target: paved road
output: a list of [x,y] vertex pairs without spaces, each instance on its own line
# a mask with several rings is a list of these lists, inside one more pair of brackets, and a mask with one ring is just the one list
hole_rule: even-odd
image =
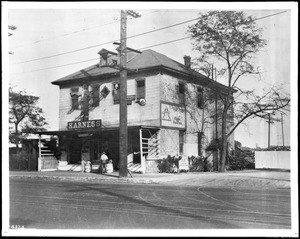
[[290,189],[277,189],[265,191],[261,190],[237,190],[233,188],[184,187],[149,184],[120,184],[104,182],[84,182],[50,181],[34,179],[16,179],[10,179],[10,226],[18,225],[27,228],[50,229],[180,229],[210,229],[214,228],[223,229],[240,229],[244,228],[251,229],[290,229],[291,224],[290,199]]

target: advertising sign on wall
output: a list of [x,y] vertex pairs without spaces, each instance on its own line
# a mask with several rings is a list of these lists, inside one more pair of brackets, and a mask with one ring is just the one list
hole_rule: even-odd
[[166,103],[161,102],[161,125],[164,126],[179,128],[185,128],[185,111],[184,107],[178,105]]
[[186,156],[182,156],[181,160],[179,162],[179,169],[182,170],[189,170],[189,166],[188,157]]
[[71,129],[75,130],[82,129],[97,128],[101,127],[101,120],[91,120],[87,121],[78,121],[68,122],[67,127],[69,129]]

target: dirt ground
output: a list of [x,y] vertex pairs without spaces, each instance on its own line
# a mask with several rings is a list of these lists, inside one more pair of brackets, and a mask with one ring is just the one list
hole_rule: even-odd
[[212,187],[219,187],[242,188],[272,189],[277,188],[290,188],[291,186],[290,172],[286,171],[255,170],[246,170],[242,171],[233,171],[221,173],[216,172],[198,173],[182,173],[168,177],[163,177],[152,180],[163,183],[181,186],[187,185],[191,186]]
[[123,178],[119,178],[119,172],[114,172],[110,174],[97,174],[91,173],[69,172],[54,171],[52,172],[25,172],[17,171],[9,173],[11,178],[12,177],[37,178],[45,180],[51,179],[54,180],[90,181],[88,180],[107,181],[118,183],[151,183],[172,185],[179,186],[190,186],[213,187],[217,187],[242,188],[261,189],[265,190],[269,189],[284,188],[288,189],[298,181],[291,180],[291,173],[288,171],[272,170],[244,170],[242,171],[229,171],[221,173],[219,172],[202,172],[192,173],[194,172],[167,174],[168,173],[148,174],[132,174],[133,177]]

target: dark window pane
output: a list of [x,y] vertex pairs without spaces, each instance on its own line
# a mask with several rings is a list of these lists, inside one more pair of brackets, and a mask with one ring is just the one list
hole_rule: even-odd
[[146,99],[145,98],[145,80],[138,80],[137,83],[137,100],[141,99],[142,98]]

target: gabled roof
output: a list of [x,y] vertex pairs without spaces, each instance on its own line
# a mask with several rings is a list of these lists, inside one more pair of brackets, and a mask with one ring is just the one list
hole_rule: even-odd
[[[200,73],[188,68],[184,65],[162,54],[150,49],[141,52],[127,62],[127,67],[129,70],[136,71],[148,70],[152,69],[159,68],[171,71],[176,73],[195,78],[197,80],[202,81],[202,83],[207,83],[209,82],[215,84],[220,87],[227,87],[223,85],[215,82]],[[98,77],[101,76],[116,75],[119,73],[119,69],[115,66],[114,68],[109,66],[99,67],[99,63],[91,66],[59,79],[52,82],[55,85],[59,85],[81,79]]]

